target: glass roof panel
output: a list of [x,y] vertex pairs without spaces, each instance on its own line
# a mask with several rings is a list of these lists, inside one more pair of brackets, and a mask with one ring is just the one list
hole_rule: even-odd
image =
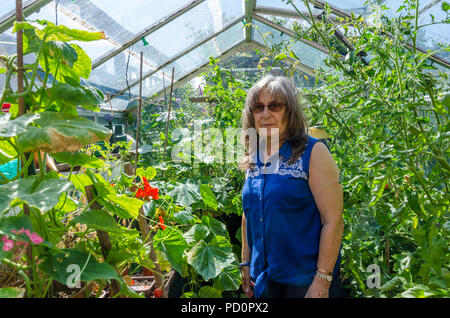
[[[12,15],[15,11],[15,7],[16,5],[15,0],[1,0],[0,3],[0,23],[4,19]],[[25,6],[34,1],[32,0],[25,0],[27,1],[23,1],[23,6]]]
[[[182,78],[208,63],[210,57],[217,57],[244,40],[245,36],[243,30],[243,24],[239,23],[236,24],[213,39],[203,44],[197,48],[179,58],[172,63],[163,68],[164,74],[171,74],[172,70],[174,66],[174,76],[176,81]],[[165,78],[164,83],[160,72],[150,76],[150,81],[143,81],[143,95],[150,96],[161,91],[165,88],[170,87],[170,79]],[[139,85],[137,85],[132,88],[132,94],[139,94]]]
[[[426,50],[430,49],[433,51],[443,48],[449,45],[450,41],[450,24],[445,24],[442,23],[438,24],[430,25],[419,29],[417,40],[417,46],[422,49]],[[441,8],[441,2],[437,3],[430,7],[428,6],[433,3],[433,0],[421,0],[419,3],[419,12],[420,14],[418,24],[420,26],[432,23],[432,19],[430,15],[433,15],[436,22],[445,20],[446,14]],[[370,5],[365,5],[365,0],[328,0],[327,2],[346,12],[352,12],[360,14],[369,14],[374,7]],[[382,4],[387,7],[387,10],[382,11],[382,13],[390,17],[398,16],[397,10],[403,3],[403,1],[395,0],[387,0]],[[440,52],[435,55],[444,58],[448,61],[450,57],[450,52]]]
[[[93,31],[97,30],[87,25],[85,26],[81,24],[81,20],[77,19],[76,14],[72,16],[70,12],[64,11],[58,11],[56,14],[54,2],[50,3],[28,17],[27,19],[32,20],[40,19],[42,20],[46,20],[59,25],[64,25],[70,28],[77,29],[85,31]],[[98,57],[102,55],[104,51],[110,50],[116,48],[112,43],[106,40],[98,40],[100,41],[88,42],[72,41],[70,42],[78,45],[84,50],[91,59],[93,61]]]
[[192,1],[186,0],[168,0],[164,1],[154,0],[133,0],[132,2],[120,0],[79,0],[75,1],[71,0],[61,0],[60,5],[68,9],[91,25],[100,30],[104,30],[107,36],[112,38],[119,43],[123,43],[130,39],[149,26],[159,21],[173,12]]
[[[135,53],[129,54],[129,49],[113,57],[93,70],[92,70],[89,81],[93,83],[97,83],[114,89],[121,90],[127,87],[127,79],[130,84],[138,80],[139,80],[140,68],[140,55]],[[143,67],[143,74],[147,73],[154,69],[154,68],[150,66],[144,60]],[[128,69],[126,68],[128,63]]]
[[[283,9],[293,10],[293,8],[291,4],[286,3],[286,1],[278,0],[257,0],[256,3],[256,7],[269,7]],[[302,0],[294,0],[293,2],[298,9],[301,10],[305,10],[307,9]]]
[[[442,48],[449,47],[450,41],[450,24],[444,24],[440,24],[430,25],[424,27],[419,30],[418,35],[418,46],[423,49],[430,49],[434,51]],[[439,4],[432,7],[421,14],[419,18],[418,25],[424,25],[432,23],[432,17],[429,15],[433,15],[436,21],[440,21],[445,20],[446,14],[441,8],[441,4]],[[450,61],[450,52],[438,52],[436,55]]]
[[[343,11],[348,13],[353,12],[356,14],[365,14],[369,13],[371,9],[375,5],[368,4],[366,5],[367,0],[325,0],[326,2]],[[403,4],[403,0],[386,0],[381,4],[390,9],[383,12],[389,16],[394,16],[398,8]],[[419,5],[419,10],[420,10],[432,2],[434,0],[420,0]]]
[[133,51],[138,52],[143,51],[146,59],[147,59],[156,66],[161,65],[192,45],[204,38],[219,31],[229,22],[244,15],[241,0],[215,0],[211,1],[206,1],[200,4],[151,34],[143,40],[138,42],[131,47]]
[[289,41],[287,42],[292,44],[291,48],[296,55],[300,58],[300,62],[305,65],[311,68],[316,69],[320,67],[326,69],[324,61],[327,57],[327,54],[303,42],[299,41],[294,41],[294,39],[287,35],[257,20],[253,20],[253,24],[258,28],[255,30],[253,30],[253,39],[263,45],[265,45],[262,35],[266,34],[269,31],[268,38],[273,44],[279,44],[284,41]]

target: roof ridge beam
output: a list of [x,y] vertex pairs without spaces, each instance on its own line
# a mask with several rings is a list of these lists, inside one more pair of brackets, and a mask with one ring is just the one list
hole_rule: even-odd
[[245,38],[246,42],[250,42],[252,39],[252,27],[250,26],[256,5],[256,0],[244,0],[245,2],[245,17],[246,21]]

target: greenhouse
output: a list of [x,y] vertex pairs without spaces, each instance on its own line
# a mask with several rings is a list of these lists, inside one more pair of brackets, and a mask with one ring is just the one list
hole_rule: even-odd
[[449,2],[440,0],[177,0],[0,0],[0,298],[280,298],[284,297],[377,298],[448,298],[450,289],[449,212],[449,183],[450,31]]

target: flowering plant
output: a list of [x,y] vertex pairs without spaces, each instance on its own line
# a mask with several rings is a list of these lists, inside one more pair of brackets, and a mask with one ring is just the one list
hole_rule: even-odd
[[144,188],[138,188],[138,189],[135,196],[137,197],[135,198],[140,198],[146,200],[150,200],[150,197],[154,199],[154,200],[158,200],[159,198],[159,190],[160,189],[151,187],[148,181],[145,177],[142,177],[143,181]]

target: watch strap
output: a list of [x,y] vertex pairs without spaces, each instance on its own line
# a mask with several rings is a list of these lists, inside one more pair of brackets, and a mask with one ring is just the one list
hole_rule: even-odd
[[243,262],[239,264],[239,266],[240,270],[243,266],[250,266],[250,262],[246,261],[248,262]]
[[324,273],[320,271],[316,271],[316,276],[329,282],[331,282],[333,279],[333,275],[329,274],[324,274]]

